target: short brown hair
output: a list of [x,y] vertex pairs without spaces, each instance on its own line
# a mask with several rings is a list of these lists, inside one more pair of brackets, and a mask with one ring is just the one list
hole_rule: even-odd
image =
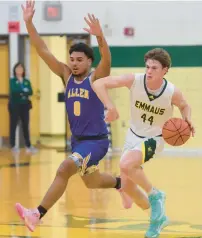
[[164,69],[166,67],[170,68],[171,66],[171,58],[168,52],[165,50],[161,48],[156,48],[154,49],[153,49],[147,52],[144,57],[144,62],[146,63],[147,60],[150,59],[156,60],[160,62]]

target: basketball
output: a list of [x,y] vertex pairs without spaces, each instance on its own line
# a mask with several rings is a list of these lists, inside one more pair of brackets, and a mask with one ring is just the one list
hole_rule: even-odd
[[165,122],[165,123],[163,127],[162,134],[164,139],[169,145],[176,146],[180,146],[186,143],[190,137],[191,135],[191,131],[188,123],[184,120],[180,118],[172,118]]

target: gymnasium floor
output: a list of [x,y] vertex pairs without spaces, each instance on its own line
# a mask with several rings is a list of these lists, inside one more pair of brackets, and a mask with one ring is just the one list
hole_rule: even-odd
[[[49,186],[54,177],[58,166],[65,157],[65,153],[59,153],[55,150],[48,150],[42,149],[37,155],[31,156],[26,155],[23,150],[19,156],[14,157],[9,151],[0,151],[0,237],[11,237],[15,238],[20,237],[72,238],[80,237],[85,238],[113,238],[117,237],[126,238],[142,238],[148,226],[148,217],[147,213],[142,211],[134,205],[132,209],[126,210],[122,208],[121,201],[118,193],[114,190],[87,190],[84,186],[81,180],[77,175],[72,178],[69,183],[69,188],[63,196],[44,218],[43,223],[34,233],[30,233],[22,224],[15,212],[14,205],[16,202],[20,202],[26,206],[31,207],[38,205],[46,190]],[[167,214],[170,218],[171,224],[162,233],[160,237],[165,238],[175,237],[177,238],[188,237],[197,238],[202,237],[202,155],[193,153],[188,154],[182,151],[182,153],[175,153],[171,155],[168,153],[161,155],[161,159],[157,158],[145,165],[145,169],[146,173],[157,187],[165,191],[167,195]],[[115,175],[119,173],[118,165],[119,159],[118,155],[108,155],[100,166],[101,171],[107,171]]]

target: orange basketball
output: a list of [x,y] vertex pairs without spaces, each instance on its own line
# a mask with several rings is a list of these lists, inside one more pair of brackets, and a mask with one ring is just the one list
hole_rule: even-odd
[[163,127],[162,134],[165,141],[169,144],[173,146],[180,146],[186,143],[188,139],[189,139],[191,135],[191,131],[189,126],[187,122],[184,120],[180,118],[172,118],[165,122],[165,123]]

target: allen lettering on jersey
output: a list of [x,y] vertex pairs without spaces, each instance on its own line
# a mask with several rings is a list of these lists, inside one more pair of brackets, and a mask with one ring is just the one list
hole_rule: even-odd
[[89,99],[89,91],[85,89],[81,88],[72,88],[68,90],[68,98],[74,97],[78,97],[82,98]]
[[165,109],[157,107],[150,105],[149,105],[146,103],[138,101],[137,102],[136,100],[135,105],[137,108],[145,111],[148,112],[159,115],[163,115],[165,111]]

